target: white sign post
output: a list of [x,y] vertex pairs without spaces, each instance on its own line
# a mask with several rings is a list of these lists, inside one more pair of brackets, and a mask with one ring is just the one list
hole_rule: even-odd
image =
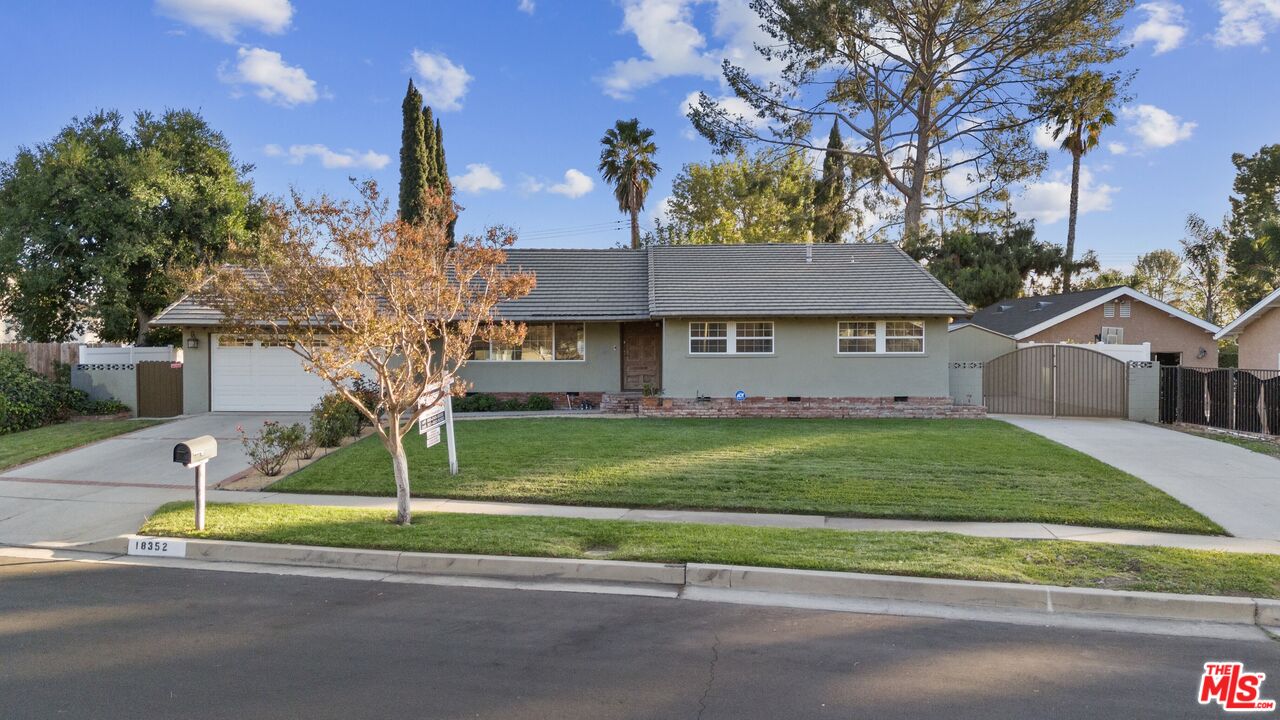
[[432,447],[440,442],[441,426],[445,427],[450,475],[458,474],[458,467],[455,444],[451,393],[449,391],[453,380],[447,377],[442,386],[431,386],[426,393],[439,393],[437,400],[419,416],[419,433],[424,435],[427,447]]

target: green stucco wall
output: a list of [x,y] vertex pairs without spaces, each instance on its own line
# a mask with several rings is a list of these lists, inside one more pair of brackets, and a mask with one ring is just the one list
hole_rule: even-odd
[[[210,363],[211,333],[201,329],[184,329],[182,343],[183,349],[183,414],[201,413],[210,411]],[[194,349],[186,347],[187,339],[193,337],[198,338],[199,348]]]
[[507,392],[562,393],[567,391],[588,392],[618,392],[620,383],[620,369],[619,350],[620,332],[618,323],[588,323],[586,329],[586,352],[584,361],[527,362],[515,361],[485,361],[469,362],[459,374],[472,385],[469,390],[479,392]]
[[1012,338],[994,333],[968,324],[949,333],[950,356],[951,362],[986,362],[1017,349],[1017,342]]
[[837,318],[780,318],[774,320],[774,354],[765,356],[691,356],[688,352],[688,323],[695,318],[665,320],[663,348],[663,391],[667,397],[732,397],[739,388],[752,397],[890,397],[894,396],[945,397],[949,395],[947,318],[926,319],[924,355],[849,356],[836,354]]

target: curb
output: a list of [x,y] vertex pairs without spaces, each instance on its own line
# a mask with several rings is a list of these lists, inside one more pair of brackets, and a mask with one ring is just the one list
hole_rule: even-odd
[[372,571],[399,574],[478,577],[526,581],[563,581],[668,586],[678,590],[695,588],[741,591],[793,596],[925,603],[959,608],[1020,611],[1053,615],[1101,616],[1165,621],[1173,620],[1237,625],[1280,626],[1280,600],[1129,591],[838,572],[690,563],[658,563],[392,551],[192,539],[174,539],[129,535],[65,549],[114,554],[149,555],[153,553],[132,552],[132,540],[166,541],[181,549],[177,556],[195,560]]

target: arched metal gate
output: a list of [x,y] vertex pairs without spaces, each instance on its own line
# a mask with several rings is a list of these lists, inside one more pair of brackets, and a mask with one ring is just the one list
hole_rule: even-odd
[[1126,362],[1094,350],[1070,345],[1045,344],[1025,347],[986,362],[983,371],[983,400],[989,412],[999,413],[1086,417],[1128,417],[1128,366]]

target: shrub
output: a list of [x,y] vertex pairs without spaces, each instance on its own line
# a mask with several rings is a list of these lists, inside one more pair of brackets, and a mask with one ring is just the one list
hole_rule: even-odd
[[504,399],[499,402],[496,410],[509,412],[512,411],[519,411],[524,409],[524,404],[520,401],[516,399]]
[[457,412],[485,412],[497,410],[499,405],[497,398],[491,394],[483,393],[477,393],[460,398],[455,398],[453,402],[453,409]]
[[241,426],[237,426],[237,430],[240,434],[243,447],[252,467],[267,476],[277,476],[289,458],[295,451],[302,429],[300,424],[285,426],[277,422],[268,420],[264,424],[256,437],[251,437],[245,433]]
[[544,395],[539,394],[535,394],[529,396],[524,404],[524,409],[531,411],[545,411],[554,409],[554,404],[551,399]]
[[311,436],[317,445],[328,448],[339,446],[343,438],[358,434],[360,429],[360,413],[337,392],[329,392],[311,410]]
[[[380,403],[381,391],[380,385],[376,381],[362,377],[352,382],[352,391],[361,401],[365,407],[375,412]],[[362,414],[356,411],[356,429],[353,435],[358,435],[362,428],[366,426],[371,426],[370,421]]]

